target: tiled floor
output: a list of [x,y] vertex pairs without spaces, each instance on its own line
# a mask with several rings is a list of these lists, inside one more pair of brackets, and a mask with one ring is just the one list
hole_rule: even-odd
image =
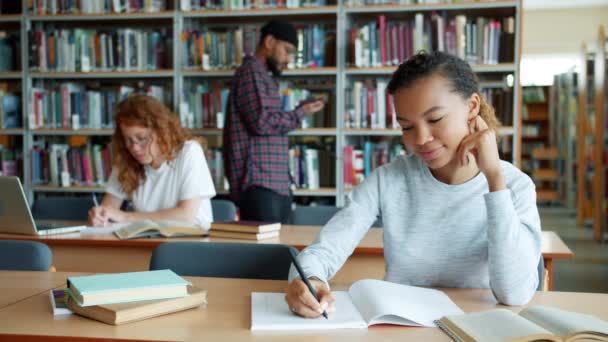
[[580,228],[576,227],[576,218],[573,212],[558,208],[540,208],[541,219],[543,230],[552,230],[557,232],[562,239],[575,254],[575,258],[568,260],[554,260],[554,276],[553,287],[554,291],[600,292],[608,294],[608,241],[601,243],[592,240],[592,231],[590,226]]

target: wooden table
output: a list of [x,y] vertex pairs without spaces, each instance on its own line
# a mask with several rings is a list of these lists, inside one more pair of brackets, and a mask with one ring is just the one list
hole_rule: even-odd
[[48,298],[48,290],[66,284],[66,273],[42,272],[18,272],[0,271],[0,308],[2,308],[33,296],[40,294],[46,294]]
[[[251,313],[251,292],[283,292],[285,285],[285,281],[249,280],[187,277],[194,284],[208,291],[208,308],[200,308],[119,326],[108,325],[74,315],[54,317],[51,313],[47,293],[41,293],[0,309],[0,341],[90,341],[101,340],[108,341],[133,339],[140,340],[189,341],[193,340],[224,341],[334,341],[340,340],[357,341],[383,341],[387,340],[418,341],[450,341],[449,337],[436,328],[420,328],[383,325],[362,329],[316,331],[303,333],[287,332],[250,332]],[[530,305],[549,305],[569,310],[595,315],[608,321],[608,295],[604,294],[549,292],[537,292]],[[444,289],[450,298],[466,312],[480,311],[494,308],[498,306],[489,289]],[[14,276],[14,272],[0,272],[0,278],[7,279]],[[40,271],[40,280],[43,284],[48,275]],[[345,285],[331,284],[335,288],[345,289]],[[518,312],[522,307],[505,307]],[[33,278],[32,283],[39,286],[37,280]],[[64,272],[59,276],[68,276]]]
[[[0,234],[0,239],[22,239],[40,241],[49,245],[53,253],[53,264],[58,271],[108,273],[147,270],[152,252],[157,245],[169,241],[198,241],[268,243],[281,243],[294,246],[299,249],[303,249],[312,242],[320,230],[320,226],[299,226],[283,225],[279,238],[260,241],[240,240],[221,238],[151,238],[128,240],[120,240],[112,235],[105,235],[81,237],[79,233],[66,234],[47,236],[26,236],[11,234]],[[383,230],[379,228],[371,228],[340,271],[334,277],[335,282],[352,284],[356,280],[369,278],[383,279],[385,270],[383,244]],[[560,258],[571,258],[575,256],[554,231],[544,231],[542,237],[542,252],[548,274],[548,290],[552,289],[552,260]]]

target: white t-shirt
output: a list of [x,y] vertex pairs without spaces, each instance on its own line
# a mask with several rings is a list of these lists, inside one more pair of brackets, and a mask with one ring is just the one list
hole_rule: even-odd
[[[146,180],[133,193],[132,199],[135,210],[139,212],[151,212],[166,209],[175,208],[179,201],[200,197],[202,201],[196,216],[194,223],[203,227],[208,228],[213,219],[210,200],[216,194],[208,166],[202,148],[199,143],[193,140],[188,140],[177,154],[176,158],[170,162],[163,162],[159,168],[155,169],[148,165],[144,165]],[[106,192],[124,200],[130,197],[124,192],[118,180],[117,171],[113,170],[107,185]]]

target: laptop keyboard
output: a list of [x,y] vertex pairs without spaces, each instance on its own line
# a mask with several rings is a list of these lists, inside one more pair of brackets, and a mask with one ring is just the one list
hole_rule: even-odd
[[62,227],[62,225],[51,223],[36,223],[36,227],[38,231],[45,230],[54,229]]

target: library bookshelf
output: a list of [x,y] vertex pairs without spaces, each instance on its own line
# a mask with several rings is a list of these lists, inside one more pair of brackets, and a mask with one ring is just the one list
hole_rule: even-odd
[[[33,200],[37,194],[103,192],[102,184],[83,186],[64,186],[33,183],[31,152],[37,146],[58,142],[108,141],[112,131],[111,127],[72,129],[33,125],[30,121],[34,107],[33,97],[36,89],[48,89],[69,82],[88,86],[92,84],[98,89],[126,84],[135,88],[151,86],[162,88],[167,103],[179,116],[188,100],[187,90],[202,84],[227,83],[237,65],[216,68],[189,62],[183,47],[184,34],[193,30],[224,30],[255,26],[259,27],[270,19],[279,18],[291,21],[298,26],[320,26],[325,31],[326,51],[325,65],[307,65],[287,70],[279,80],[288,84],[311,81],[321,85],[329,85],[331,100],[328,104],[328,119],[325,125],[297,129],[289,134],[291,143],[327,146],[331,157],[331,180],[328,186],[323,184],[317,189],[300,188],[293,191],[296,197],[323,197],[342,207],[349,191],[344,178],[344,146],[362,146],[367,142],[398,141],[401,131],[387,122],[384,127],[351,126],[345,117],[354,107],[349,101],[354,84],[359,82],[372,90],[380,80],[387,81],[398,64],[371,63],[367,65],[352,63],[351,32],[363,32],[363,27],[377,27],[378,20],[384,20],[391,27],[412,23],[423,17],[425,22],[436,15],[446,20],[446,24],[457,15],[474,24],[480,17],[505,23],[508,18],[513,26],[512,39],[508,45],[512,56],[505,60],[496,58],[490,62],[478,62],[481,58],[471,63],[480,80],[481,86],[489,94],[500,93],[509,105],[502,113],[504,126],[500,129],[502,157],[520,166],[521,142],[521,90],[519,84],[519,66],[521,38],[521,0],[505,0],[450,3],[397,5],[363,5],[353,2],[326,3],[316,6],[301,6],[297,8],[192,9],[177,0],[168,0],[165,8],[157,12],[130,13],[58,14],[34,14],[23,0],[21,14],[0,15],[0,25],[11,25],[19,32],[20,60],[19,71],[0,72],[0,82],[11,82],[19,84],[24,125],[15,129],[0,130],[3,142],[21,150],[22,157],[21,175],[29,199]],[[140,70],[94,70],[82,71],[50,70],[32,66],[32,51],[29,47],[35,40],[34,31],[65,30],[66,34],[75,34],[76,29],[89,30],[160,30],[167,50],[166,62],[150,69]],[[204,136],[216,151],[222,145],[222,128],[213,126],[191,127],[194,134]],[[215,184],[219,194],[227,193],[220,182]]]

